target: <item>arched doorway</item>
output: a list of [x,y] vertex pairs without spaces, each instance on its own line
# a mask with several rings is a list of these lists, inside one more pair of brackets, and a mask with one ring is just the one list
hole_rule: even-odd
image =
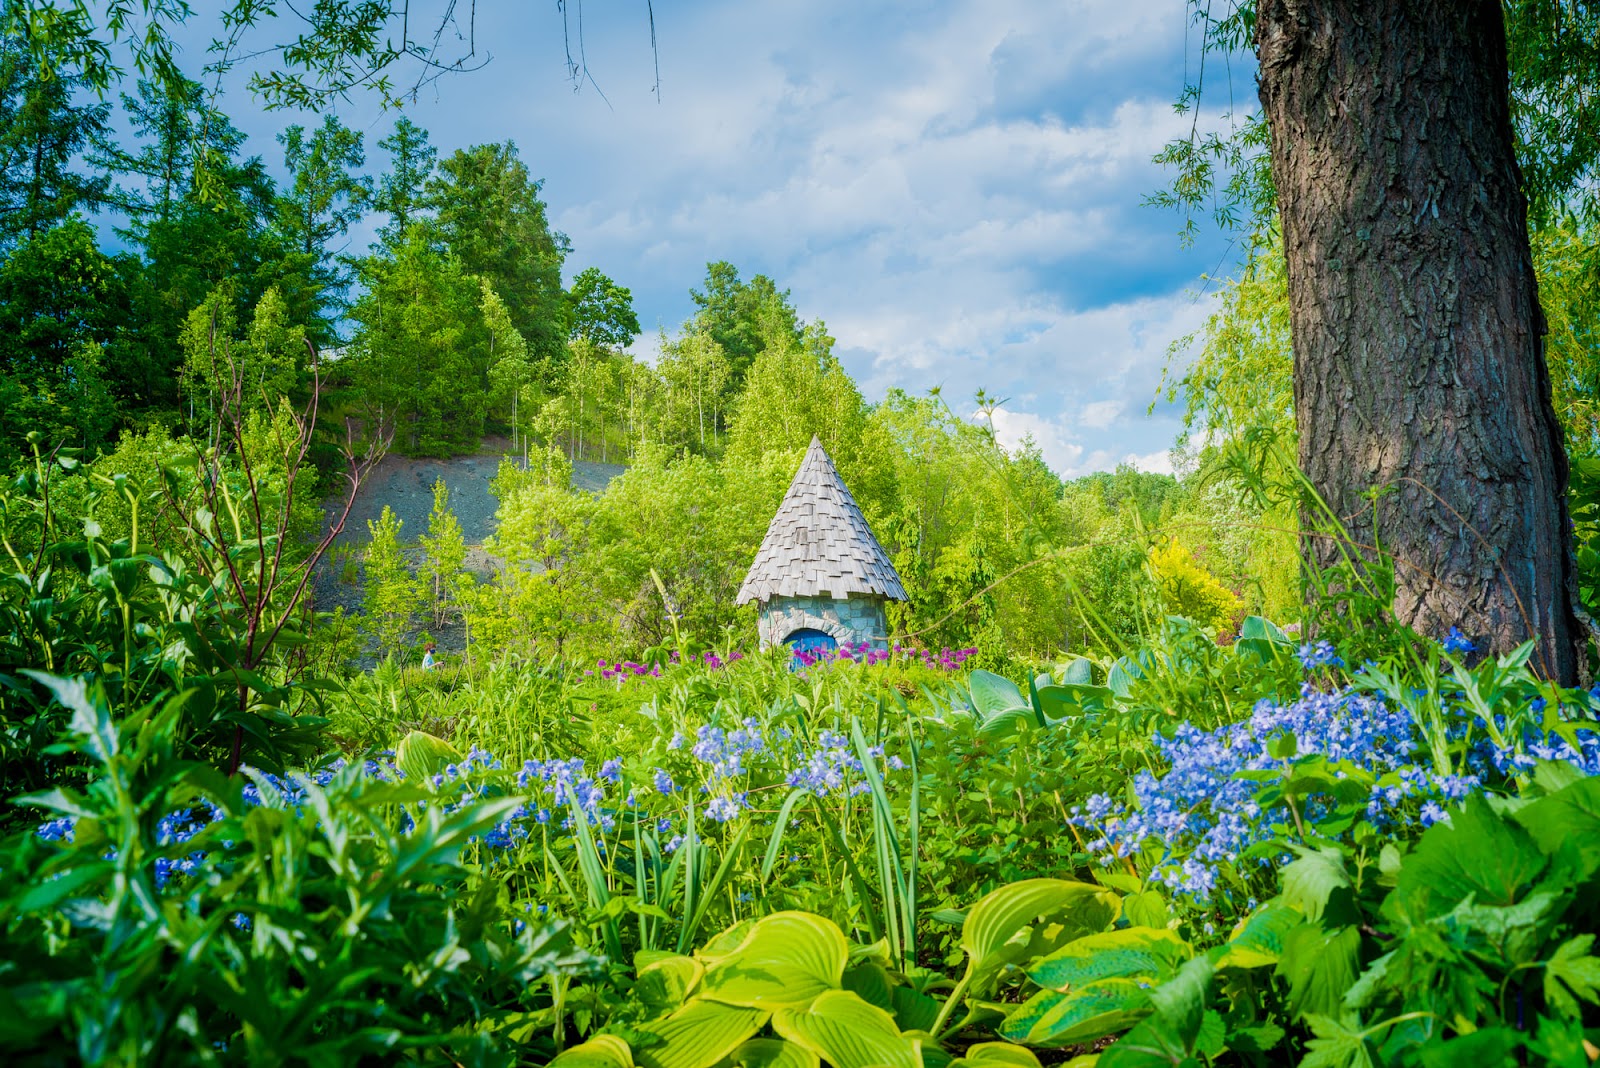
[[811,657],[817,657],[834,653],[838,646],[837,640],[831,635],[818,629],[804,628],[791,632],[782,640],[791,647],[796,658],[803,653]]

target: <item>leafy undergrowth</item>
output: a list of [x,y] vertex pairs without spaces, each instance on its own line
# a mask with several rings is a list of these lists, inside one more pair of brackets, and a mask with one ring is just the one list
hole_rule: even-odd
[[595,677],[587,667],[501,665],[452,687],[377,676],[327,699],[334,727],[364,722],[371,750],[277,774],[247,768],[232,778],[187,755],[183,692],[129,708],[91,679],[38,676],[71,725],[56,753],[76,774],[13,803],[38,815],[0,845],[0,1044],[9,1063],[421,1063],[630,1068],[961,1066],[1256,1064],[1348,1065],[1591,1064],[1600,991],[1600,753],[1589,695],[1536,680],[1524,651],[1474,662],[1467,647],[1408,638],[1389,656],[1346,668],[1334,643],[1298,647],[1266,620],[1249,620],[1227,648],[1176,619],[1150,645],[1119,661],[1058,663],[1022,682],[892,656],[792,666],[772,657],[676,663],[659,676]]

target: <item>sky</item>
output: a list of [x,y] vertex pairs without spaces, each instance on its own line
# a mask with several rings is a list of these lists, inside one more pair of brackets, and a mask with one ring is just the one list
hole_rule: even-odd
[[[1181,420],[1179,406],[1154,401],[1170,344],[1201,325],[1214,298],[1204,276],[1228,272],[1235,252],[1225,235],[1206,228],[1188,249],[1179,244],[1180,216],[1142,203],[1170,177],[1150,158],[1189,123],[1172,108],[1196,53],[1182,0],[908,0],[821,5],[811,0],[654,0],[655,55],[646,3],[587,4],[579,39],[576,0],[568,6],[566,35],[556,4],[478,3],[472,40],[487,66],[426,85],[404,109],[444,154],[475,143],[512,139],[542,187],[553,225],[570,238],[567,278],[592,265],[631,289],[644,333],[635,352],[649,359],[660,327],[674,332],[690,315],[709,260],[730,260],[745,279],[762,272],[788,291],[802,319],[825,321],[839,357],[870,401],[897,387],[917,394],[934,387],[963,415],[978,388],[1005,401],[993,416],[1002,442],[1014,447],[1030,434],[1054,470],[1068,478],[1127,462],[1164,472]],[[296,116],[258,111],[241,87],[227,87],[222,106],[251,137],[249,150],[282,163],[273,135]],[[363,97],[334,110],[368,137],[370,170],[387,162],[375,146],[396,118]],[[1231,88],[1244,110],[1254,98],[1253,73],[1233,71]],[[591,77],[575,88],[566,61],[581,50]],[[446,36],[443,55],[464,44]]]

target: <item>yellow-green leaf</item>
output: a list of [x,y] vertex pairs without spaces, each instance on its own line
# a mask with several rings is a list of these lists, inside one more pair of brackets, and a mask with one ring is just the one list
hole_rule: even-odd
[[801,1045],[781,1039],[771,1038],[756,1038],[743,1043],[729,1055],[726,1064],[731,1068],[819,1068],[820,1061],[817,1054]]
[[773,1027],[782,1036],[807,1048],[837,1068],[922,1068],[921,1041],[902,1034],[889,1014],[848,991],[829,991],[819,996],[808,1007],[780,1009],[773,1016]]
[[1047,990],[1040,991],[1007,1017],[999,1030],[1002,1038],[1032,1046],[1060,1047],[1088,1042],[1129,1028],[1150,1011],[1148,990],[1136,980],[1116,978],[1103,980],[1066,994]]
[[1003,965],[1014,960],[1018,950],[1007,951],[1007,944],[1041,917],[1051,917],[1077,934],[1095,933],[1104,929],[1116,915],[1120,902],[1117,895],[1097,885],[1058,879],[1039,878],[1021,881],[996,889],[977,902],[968,913],[962,929],[962,945],[968,955],[968,977],[976,983]]
[[742,942],[708,969],[701,986],[702,996],[728,1004],[770,1008],[806,1005],[822,993],[839,987],[850,946],[834,922],[805,912],[780,912],[763,918],[752,925]]
[[665,1015],[677,1009],[695,993],[704,973],[704,969],[700,962],[691,957],[672,955],[657,960],[640,969],[633,993],[655,1016]]
[[420,785],[427,785],[432,776],[441,772],[448,765],[458,763],[464,759],[463,755],[447,742],[435,736],[419,731],[412,731],[404,737],[396,748],[395,763],[408,782]]
[[1042,1068],[1039,1059],[1030,1049],[1007,1042],[985,1042],[975,1044],[968,1048],[962,1057],[952,1062],[949,1068]]
[[612,1035],[598,1035],[581,1044],[559,1053],[550,1063],[548,1068],[634,1068],[634,1062],[628,1045],[622,1038]]
[[1183,962],[1193,956],[1193,949],[1172,930],[1133,927],[1079,938],[1037,962],[1027,970],[1028,977],[1043,988],[1063,992],[1108,978],[1148,977],[1158,979],[1170,977]]
[[1235,928],[1224,951],[1215,961],[1215,968],[1257,968],[1276,964],[1282,955],[1285,935],[1306,918],[1299,910],[1280,902],[1270,902],[1247,917]]
[[711,1068],[762,1027],[770,1015],[763,1010],[733,1006],[695,998],[667,1018],[638,1025],[636,1030],[659,1040],[648,1045],[640,1043],[634,1054],[636,1062],[644,1068]]

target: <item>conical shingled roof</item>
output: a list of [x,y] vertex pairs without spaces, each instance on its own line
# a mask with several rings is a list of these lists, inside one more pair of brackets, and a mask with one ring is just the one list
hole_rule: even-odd
[[774,597],[830,597],[841,600],[852,594],[876,594],[901,602],[908,599],[897,573],[816,435],[771,524],[735,601],[740,605],[752,600],[765,602]]

